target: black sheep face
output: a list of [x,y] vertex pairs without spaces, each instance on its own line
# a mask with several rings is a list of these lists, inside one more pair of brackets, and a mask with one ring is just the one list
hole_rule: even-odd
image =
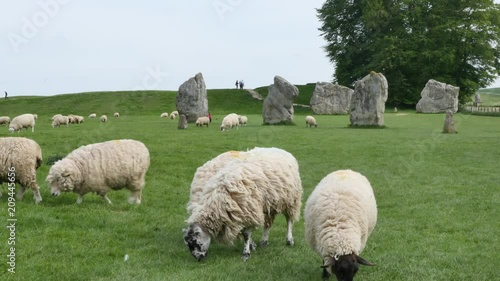
[[370,266],[376,265],[365,260],[361,257],[353,253],[352,254],[344,255],[338,257],[338,259],[330,258],[328,260],[322,267],[324,269],[323,276],[324,279],[328,279],[331,273],[335,274],[338,281],[352,281],[355,275],[359,269],[359,264]]
[[188,247],[193,257],[199,261],[203,260],[207,255],[208,250],[211,240],[210,236],[197,224],[191,224],[188,229],[183,230],[185,234],[184,237],[184,242]]

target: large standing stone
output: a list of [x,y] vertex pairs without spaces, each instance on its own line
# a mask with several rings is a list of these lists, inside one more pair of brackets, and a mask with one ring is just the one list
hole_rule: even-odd
[[371,73],[360,80],[356,81],[354,92],[351,99],[350,114],[350,119],[351,125],[358,126],[384,126],[384,121],[385,103],[388,97],[388,86],[387,81],[384,75],[372,71]]
[[293,122],[293,116],[294,112],[293,103],[294,99],[299,95],[299,91],[297,87],[287,81],[283,78],[279,76],[274,76],[274,84],[270,85],[268,90],[268,94],[264,101],[263,106],[263,118],[264,124],[268,124],[289,123]]
[[455,114],[458,109],[458,103],[459,87],[457,87],[436,81],[437,80],[430,79],[424,88],[421,93],[421,98],[416,106],[416,112],[423,113],[444,113],[448,110],[452,110]]
[[197,119],[199,117],[208,115],[208,103],[206,87],[202,74],[199,73],[182,84],[179,88],[176,99],[176,105],[179,115],[186,115],[188,122],[195,122]]
[[315,114],[349,114],[351,98],[354,91],[347,87],[326,82],[317,82],[310,103],[312,109]]

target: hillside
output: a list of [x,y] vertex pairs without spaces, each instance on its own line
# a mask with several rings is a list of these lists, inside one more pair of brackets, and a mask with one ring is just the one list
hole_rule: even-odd
[[[115,112],[119,112],[123,115],[158,115],[162,112],[170,112],[175,110],[176,96],[176,91],[118,91],[114,92],[95,92],[67,94],[46,97],[42,96],[18,97],[0,100],[0,115],[14,116],[29,112],[44,116],[51,116],[55,114],[79,114],[85,116],[93,112],[111,115]],[[207,91],[209,104],[209,109],[212,114],[226,114],[232,112],[239,112],[247,114],[262,114],[262,101],[253,99],[247,91],[235,89],[212,89]],[[297,103],[308,104],[315,86],[307,85],[298,85],[300,93]],[[261,87],[258,91],[265,97],[267,93],[267,87]],[[296,108],[296,112],[310,112],[309,108]]]

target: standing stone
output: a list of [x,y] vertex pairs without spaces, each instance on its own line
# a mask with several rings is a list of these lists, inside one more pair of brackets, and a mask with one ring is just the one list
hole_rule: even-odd
[[276,124],[281,122],[286,123],[292,123],[294,111],[293,104],[294,99],[299,95],[299,91],[297,87],[293,85],[280,76],[274,76],[274,84],[270,85],[268,90],[268,94],[264,101],[263,106],[263,118],[264,124]]
[[206,87],[202,74],[199,73],[182,84],[179,88],[176,99],[176,105],[179,115],[186,115],[188,122],[195,122],[197,119],[199,117],[208,115],[208,103]]
[[480,94],[478,93],[476,93],[474,99],[473,107],[474,106],[476,106],[477,107],[481,102]]
[[444,126],[443,133],[457,133],[455,129],[454,124],[453,116],[454,114],[452,110],[447,110],[446,112],[446,116]]
[[421,113],[444,113],[448,110],[452,110],[455,114],[458,109],[458,97],[460,88],[454,86],[439,82],[435,80],[431,79],[427,83],[421,93],[421,98],[416,106],[416,112]]
[[312,109],[315,114],[349,114],[351,98],[354,91],[347,87],[326,82],[317,82],[315,88],[315,89],[311,98],[310,103]]
[[356,81],[354,92],[351,99],[350,121],[352,126],[384,126],[384,121],[385,103],[388,97],[388,86],[386,78],[380,73],[372,72],[360,80]]
[[178,129],[187,129],[188,125],[188,123],[186,115],[180,115],[179,118],[178,125]]

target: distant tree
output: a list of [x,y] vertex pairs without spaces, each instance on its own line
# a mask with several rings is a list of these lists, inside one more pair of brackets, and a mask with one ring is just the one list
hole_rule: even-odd
[[335,64],[334,82],[349,86],[373,70],[385,74],[389,84],[389,102],[396,104],[417,104],[421,91],[429,79],[433,79],[460,87],[460,102],[469,101],[478,88],[487,87],[500,73],[500,5],[494,3],[490,0],[460,0],[438,1],[410,0],[397,1],[389,0],[327,0],[317,12],[322,24],[320,30],[327,43],[325,50],[331,62]]

